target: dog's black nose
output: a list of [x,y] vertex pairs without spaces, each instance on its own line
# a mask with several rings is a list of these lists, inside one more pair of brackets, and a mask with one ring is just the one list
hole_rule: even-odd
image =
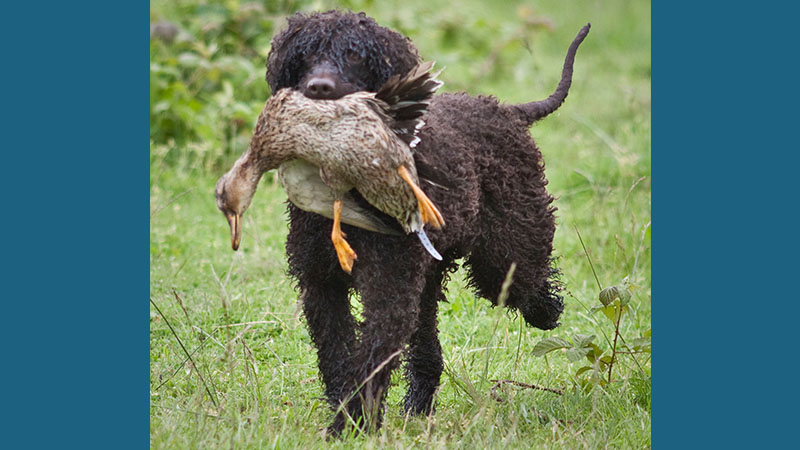
[[307,97],[315,99],[333,99],[336,95],[336,84],[331,78],[325,77],[314,77],[308,81],[305,87],[303,94]]

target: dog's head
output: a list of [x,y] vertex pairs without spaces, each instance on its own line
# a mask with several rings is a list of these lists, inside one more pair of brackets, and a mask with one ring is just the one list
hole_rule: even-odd
[[288,26],[274,37],[268,58],[266,79],[273,92],[288,87],[301,91],[310,98],[335,99],[359,90],[376,91],[392,76],[407,73],[419,63],[418,52],[409,39],[396,32],[381,26],[363,13],[329,11],[324,13],[304,14],[298,13],[288,19]]

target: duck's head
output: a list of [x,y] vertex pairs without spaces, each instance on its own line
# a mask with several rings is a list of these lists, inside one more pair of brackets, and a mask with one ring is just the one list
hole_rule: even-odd
[[225,216],[230,226],[231,238],[231,245],[233,250],[238,250],[241,239],[242,227],[242,216],[249,206],[251,202],[261,176],[262,172],[252,170],[253,165],[248,163],[248,158],[242,158],[234,164],[233,168],[221,177],[216,184],[215,193],[217,206]]
[[223,212],[229,224],[231,233],[231,245],[233,250],[237,250],[241,241],[242,217],[250,204],[262,175],[267,171],[277,168],[279,164],[291,156],[292,142],[283,131],[291,117],[285,112],[287,99],[291,97],[291,90],[287,89],[278,92],[269,99],[259,117],[247,152],[240,157],[229,171],[219,178],[215,190],[217,207]]

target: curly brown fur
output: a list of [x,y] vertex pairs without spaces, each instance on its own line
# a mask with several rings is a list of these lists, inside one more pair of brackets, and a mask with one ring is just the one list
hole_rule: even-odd
[[[542,155],[528,133],[529,124],[554,111],[563,102],[569,88],[575,52],[588,31],[588,24],[569,49],[560,85],[549,99],[524,105],[501,105],[495,98],[458,93],[435,96],[425,117],[426,125],[420,130],[415,162],[420,176],[436,183],[423,186],[432,201],[439,206],[448,223],[443,230],[429,230],[429,237],[445,258],[440,262],[432,259],[414,236],[389,236],[344,225],[343,229],[359,258],[350,276],[341,270],[329,238],[331,220],[288,205],[291,226],[286,245],[290,273],[299,288],[311,338],[315,344],[328,402],[338,412],[330,429],[335,434],[342,430],[349,416],[367,430],[379,427],[384,401],[390,382],[390,375],[399,365],[398,351],[405,351],[409,390],[405,397],[405,411],[426,414],[432,412],[443,365],[437,327],[437,302],[444,300],[444,285],[458,258],[465,258],[470,282],[479,295],[495,302],[508,269],[514,261],[517,266],[506,307],[520,311],[527,324],[543,329],[555,328],[564,306],[551,257],[555,223],[553,197],[547,193]],[[407,38],[378,24],[363,14],[333,11],[291,17],[287,28],[276,36],[268,60],[267,79],[273,91],[290,86],[313,98],[336,98],[356,90],[377,90],[390,76],[405,74],[419,63],[418,53]],[[360,292],[364,319],[358,324],[350,312],[348,294],[353,291]]]
[[382,27],[363,13],[358,14],[329,11],[309,15],[297,14],[289,18],[287,27],[274,38],[268,58],[266,79],[273,91],[283,87],[300,87],[313,74],[322,72],[338,77],[340,96],[360,90],[376,91],[393,75],[404,75],[419,63],[417,51],[409,39],[389,29]]

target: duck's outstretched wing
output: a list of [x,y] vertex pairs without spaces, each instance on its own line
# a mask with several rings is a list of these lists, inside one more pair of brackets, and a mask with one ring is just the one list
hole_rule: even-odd
[[374,99],[368,99],[368,104],[383,118],[387,125],[396,135],[413,149],[419,141],[416,133],[425,125],[422,117],[425,113],[435,92],[442,86],[443,82],[436,78],[442,70],[431,73],[435,61],[428,61],[420,64],[404,76],[395,76],[389,79],[375,94]]

